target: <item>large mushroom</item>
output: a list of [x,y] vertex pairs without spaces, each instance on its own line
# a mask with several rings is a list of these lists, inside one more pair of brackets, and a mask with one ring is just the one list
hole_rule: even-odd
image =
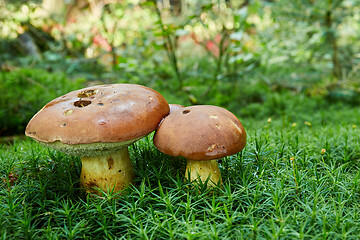
[[80,181],[87,192],[97,193],[94,186],[105,191],[112,190],[116,192],[128,186],[134,180],[134,173],[128,150],[128,146],[155,130],[160,122],[169,112],[169,105],[162,95],[151,89],[143,86],[131,84],[111,84],[90,87],[71,92],[55,99],[47,104],[31,119],[26,128],[25,134],[44,145],[72,155],[81,156],[82,167]]
[[180,110],[174,111],[163,120],[156,132],[153,139],[155,146],[162,152],[168,155],[175,156],[181,156],[187,158],[187,164],[185,178],[191,181],[197,180],[203,183],[208,179],[210,184],[208,186],[216,185],[221,182],[221,174],[218,167],[217,159],[227,156],[235,154],[242,150],[246,144],[246,132],[238,118],[226,109],[220,107],[205,105],[197,106],[185,107]]

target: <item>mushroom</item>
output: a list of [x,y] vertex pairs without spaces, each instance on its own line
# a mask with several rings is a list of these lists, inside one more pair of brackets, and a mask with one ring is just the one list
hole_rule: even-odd
[[235,154],[242,150],[246,144],[246,132],[238,118],[226,109],[220,107],[205,105],[198,106],[184,107],[182,110],[173,112],[164,119],[157,130],[154,136],[153,141],[158,150],[168,155],[175,156],[181,156],[187,158],[187,164],[185,178],[192,182],[195,180],[204,183],[209,179],[210,187],[222,182],[221,178],[221,174],[218,167],[217,159],[227,156]]
[[160,122],[169,112],[169,106],[164,97],[157,92],[144,86],[129,84],[111,84],[90,87],[71,92],[55,99],[44,106],[29,122],[26,128],[25,134],[42,144],[68,154],[81,157],[82,166],[80,182],[87,192],[98,193],[92,188],[96,187],[105,191],[113,189],[115,193],[125,188],[134,180],[134,172],[128,151],[128,146],[155,130]]

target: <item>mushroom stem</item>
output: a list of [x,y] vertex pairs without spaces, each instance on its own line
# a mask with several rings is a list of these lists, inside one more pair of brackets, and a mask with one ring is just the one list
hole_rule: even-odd
[[209,178],[208,184],[209,188],[211,186],[215,186],[222,182],[220,170],[219,171],[217,160],[192,160],[188,159],[187,161],[187,165],[185,174],[185,178],[191,181],[191,182],[196,181],[201,181],[203,184]]
[[81,157],[82,167],[80,179],[81,183],[88,193],[93,193],[98,194],[99,192],[93,188],[99,188],[107,192],[114,190],[115,193],[125,188],[132,183],[135,176],[132,164],[130,158],[129,159],[128,147],[124,147],[117,151],[107,155],[87,157]]

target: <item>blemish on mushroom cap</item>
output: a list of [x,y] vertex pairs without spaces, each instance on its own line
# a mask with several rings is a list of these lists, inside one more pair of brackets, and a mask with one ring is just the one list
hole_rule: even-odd
[[69,109],[64,112],[64,116],[66,116],[70,115],[73,111],[72,109]]
[[96,94],[99,90],[97,89],[88,89],[86,90],[80,91],[77,95],[78,98],[84,98],[92,96]]
[[87,100],[79,100],[74,102],[74,106],[77,107],[82,108],[80,107],[85,107],[91,104],[91,101]]
[[98,125],[104,125],[108,123],[106,120],[102,119],[101,119],[99,120],[98,121]]
[[[80,144],[102,142],[114,142],[131,140],[148,134],[156,129],[159,123],[169,112],[169,106],[166,100],[157,92],[144,86],[132,84],[112,84],[95,86],[74,91],[55,99],[44,106],[43,110],[36,114],[30,121],[26,129],[25,133],[36,140],[42,142],[48,143],[56,141],[61,141],[67,144]],[[38,131],[36,138],[28,133]],[[60,127],[66,120],[67,124],[66,127]]]
[[[177,111],[166,117],[157,131],[154,137],[154,144],[159,150],[166,154],[174,156],[182,156],[188,159],[197,160],[210,160],[234,154],[242,150],[246,144],[246,132],[238,118],[226,109],[214,106],[202,105],[187,107],[181,111]],[[192,114],[184,114],[183,111],[188,111]]]
[[182,111],[182,114],[186,114],[190,113],[190,110],[188,109],[186,109]]

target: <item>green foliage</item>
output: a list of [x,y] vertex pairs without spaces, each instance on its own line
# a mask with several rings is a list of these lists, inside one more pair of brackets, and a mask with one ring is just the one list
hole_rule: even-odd
[[[247,132],[247,147],[240,153],[220,160],[219,164],[224,183],[223,187],[210,191],[204,188],[194,189],[184,179],[185,159],[166,156],[155,149],[149,136],[129,148],[137,176],[134,185],[122,194],[106,194],[101,198],[83,195],[79,187],[80,159],[44,147],[30,140],[0,146],[0,239],[251,239],[357,239],[359,231],[359,133],[360,111],[358,107],[360,88],[359,81],[359,5],[357,0],[311,1],[185,1],[181,15],[173,16],[171,10],[148,2],[140,5],[130,0],[122,3],[83,7],[95,14],[79,13],[75,22],[60,22],[40,14],[38,1],[8,3],[0,20],[1,69],[8,70],[0,73],[0,135],[22,133],[29,119],[47,102],[67,92],[83,87],[83,81],[73,81],[67,77],[85,76],[87,80],[111,83],[123,82],[141,84],[156,89],[170,102],[186,105],[209,104],[225,107],[239,116]],[[40,58],[21,55],[13,48],[22,30],[20,26],[24,20],[36,27],[36,31],[53,36],[47,48],[41,49]]]
[[52,73],[39,69],[19,69],[13,71],[0,73],[0,93],[1,97],[0,102],[0,135],[13,134],[22,134],[25,127],[30,118],[48,102],[57,97],[70,91],[83,87],[82,80],[71,81],[62,73]]
[[359,33],[350,29],[359,27],[353,17],[358,18],[359,6],[359,1],[332,0],[328,1],[313,1],[303,0],[301,1],[279,1],[272,6],[272,14],[275,20],[280,27],[273,34],[284,37],[273,41],[277,43],[277,48],[272,49],[276,51],[283,51],[284,57],[291,61],[300,62],[305,62],[309,65],[316,66],[318,72],[329,73],[336,79],[341,79],[345,73],[352,71],[354,66],[358,65],[356,54],[359,50],[359,44],[351,39],[359,38]]
[[[357,53],[360,46],[354,41],[356,33],[344,31],[348,27],[359,27],[356,21],[350,21],[358,18],[356,1],[337,1],[319,2],[303,1],[286,4],[281,1],[274,2],[250,1],[245,4],[235,1],[200,1],[184,6],[181,16],[172,16],[170,9],[152,3],[136,4],[130,0],[120,4],[106,4],[97,15],[79,17],[78,21],[69,25],[53,20],[48,23],[46,16],[38,16],[38,6],[34,4],[14,8],[15,14],[9,10],[1,22],[7,27],[2,29],[1,35],[5,37],[0,43],[0,48],[6,50],[17,39],[21,16],[26,16],[27,23],[40,33],[53,36],[53,40],[41,54],[40,60],[29,56],[18,57],[7,51],[0,55],[4,62],[3,67],[17,65],[60,71],[74,78],[81,76],[87,79],[107,83],[127,82],[145,85],[161,92],[170,103],[179,103],[184,105],[203,104],[218,105],[229,109],[239,116],[261,118],[270,116],[278,117],[289,110],[286,100],[293,95],[298,95],[298,103],[294,107],[302,106],[316,111],[312,103],[314,99],[321,107],[327,104],[342,101],[356,105],[359,100],[359,86],[357,82],[359,71],[356,57],[351,55],[349,62],[340,58],[347,48],[351,49],[350,53]],[[45,86],[51,89],[54,81],[48,84],[35,84],[34,93],[22,92],[13,83],[14,93],[10,89],[2,100],[1,114],[13,112],[14,117],[2,118],[1,134],[23,131],[26,120],[36,112],[38,107],[49,101],[50,97],[40,104],[19,104],[22,110],[6,97],[24,95],[28,98],[38,96],[38,90]],[[326,39],[327,33],[332,33],[339,45],[339,59],[344,67],[343,79],[333,83],[330,44]],[[23,76],[13,77],[29,84],[27,75],[42,75],[29,69]],[[324,21],[327,11],[332,14],[333,25],[327,26]],[[61,89],[61,94],[74,89],[74,87]],[[316,97],[308,101],[304,94]],[[346,13],[344,20],[340,16],[342,12]],[[13,8],[11,4],[6,8]],[[94,41],[95,36],[99,42]]]
[[[323,123],[318,122],[319,115],[307,115],[307,124],[298,121],[295,126],[290,116],[285,112],[284,118],[267,120],[241,119],[248,133],[247,146],[241,153],[222,159],[219,164],[224,184],[222,188],[210,190],[193,189],[184,179],[185,160],[167,156],[156,150],[152,143],[152,135],[141,140],[129,149],[137,176],[133,187],[120,194],[109,194],[99,198],[92,196],[85,197],[79,189],[79,178],[81,165],[79,159],[44,147],[33,141],[29,140],[1,146],[0,151],[0,235],[6,239],[32,238],[37,239],[87,239],[250,239],[324,239],[356,239],[360,230],[358,219],[360,153],[358,147],[360,140],[358,126],[352,126],[359,121],[359,110],[355,108],[340,109],[329,107],[318,111],[325,118]],[[288,96],[289,106],[299,104]],[[334,117],[334,121],[327,120],[330,116]]]

